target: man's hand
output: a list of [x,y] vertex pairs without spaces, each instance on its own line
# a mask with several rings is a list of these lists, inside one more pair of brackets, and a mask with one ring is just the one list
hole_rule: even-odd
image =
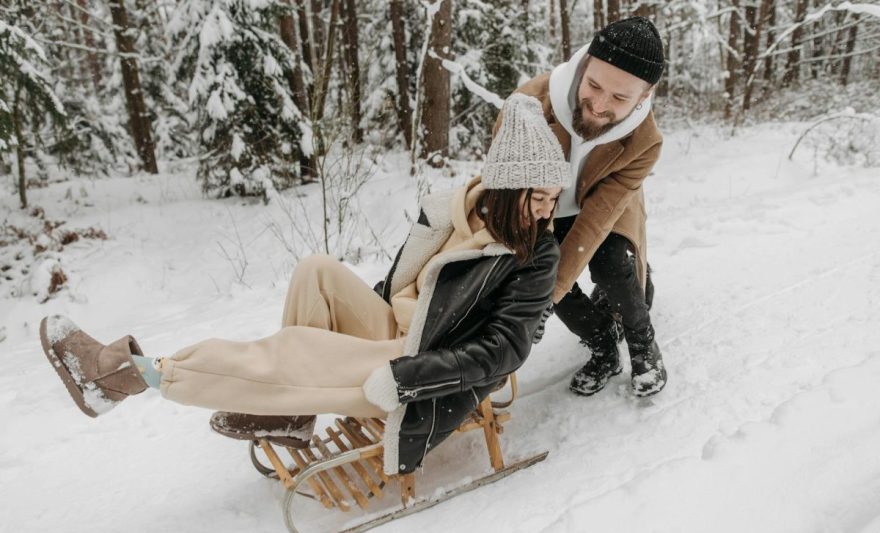
[[546,321],[554,314],[554,305],[550,304],[542,313],[541,320],[533,338],[532,341],[533,344],[538,344],[542,340],[545,330]]

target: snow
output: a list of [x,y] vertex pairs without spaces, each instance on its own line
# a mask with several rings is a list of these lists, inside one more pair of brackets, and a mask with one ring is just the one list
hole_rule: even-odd
[[209,116],[218,122],[226,119],[228,115],[222,96],[222,91],[218,89],[213,91],[208,99],[206,106]]
[[459,76],[468,90],[485,101],[491,104],[497,109],[501,109],[504,101],[501,97],[478,84],[469,77],[462,66],[455,62],[441,58],[432,51],[428,54],[435,59],[441,59],[443,67],[450,72]]
[[100,415],[108,412],[119,403],[108,399],[100,388],[93,381],[85,381],[79,359],[72,353],[67,350],[62,357],[64,364],[73,379],[82,391],[84,403],[96,413]]
[[[240,135],[238,133],[234,133],[232,139],[232,145],[230,150],[230,154],[234,161],[239,161],[241,156],[246,150],[246,146]],[[209,107],[211,104],[211,100],[209,100]]]
[[[555,316],[549,319],[545,336],[518,374],[520,393],[501,439],[507,462],[549,449],[546,461],[413,516],[382,526],[377,531],[633,532],[879,532],[880,524],[880,294],[880,181],[876,168],[849,167],[813,160],[811,150],[798,150],[792,163],[786,156],[808,123],[749,126],[730,139],[721,128],[698,127],[666,134],[661,162],[646,183],[650,256],[656,290],[652,316],[669,375],[668,387],[652,399],[636,399],[630,391],[628,363],[601,393],[585,399],[566,390],[571,374],[584,363],[583,349]],[[101,342],[132,333],[149,356],[166,356],[191,343],[214,336],[241,339],[261,338],[277,328],[289,273],[308,242],[321,242],[290,227],[293,220],[314,219],[311,231],[320,236],[320,186],[312,185],[278,193],[268,206],[240,199],[205,200],[189,166],[178,164],[164,174],[82,181],[90,205],[64,200],[69,183],[30,191],[32,204],[42,206],[50,220],[66,219],[71,227],[100,227],[109,240],[80,240],[62,250],[68,286],[43,305],[28,296],[0,299],[0,531],[116,531],[161,532],[284,531],[280,486],[253,471],[244,443],[212,434],[208,426],[210,411],[173,404],[150,390],[94,421],[80,413],[41,352],[37,332],[42,316],[64,313]],[[415,213],[416,184],[408,174],[407,154],[391,152],[377,162],[377,173],[360,191],[355,205],[370,223],[349,227],[354,270],[371,284],[383,276]],[[475,432],[451,438],[432,453],[417,478],[416,494],[427,496],[485,474],[488,467],[482,436]],[[332,514],[313,502],[301,504],[303,530],[324,531],[362,516],[359,512]],[[480,168],[479,162],[456,163],[452,173],[425,170],[434,191],[459,185]],[[7,179],[0,200],[4,218],[17,216],[16,200]],[[332,417],[320,416],[316,427],[327,427]],[[386,504],[398,502],[391,485]],[[293,210],[284,213],[281,196]]]
[[[61,271],[61,265],[58,258],[50,256],[40,261],[31,272],[27,280],[29,288],[27,292],[35,297],[39,301],[45,301],[49,296],[49,290],[52,278],[55,273]],[[45,237],[44,233],[41,237]]]
[[46,337],[50,344],[54,344],[66,338],[67,336],[80,330],[79,327],[66,317],[59,315],[54,315],[47,318],[46,329]]

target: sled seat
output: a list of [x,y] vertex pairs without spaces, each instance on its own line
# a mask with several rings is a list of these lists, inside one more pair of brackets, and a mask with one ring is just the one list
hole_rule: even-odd
[[[263,440],[251,442],[251,459],[254,465],[263,475],[280,481],[286,489],[283,512],[288,530],[295,533],[293,510],[294,499],[299,496],[315,499],[328,509],[336,508],[347,513],[356,507],[368,511],[371,500],[383,498],[391,481],[396,481],[399,492],[401,506],[398,510],[344,530],[348,533],[367,530],[380,524],[434,505],[446,499],[501,478],[544,459],[547,451],[506,467],[500,445],[499,435],[504,431],[503,424],[511,419],[510,413],[502,410],[511,405],[517,394],[515,375],[511,375],[508,381],[511,390],[510,399],[505,402],[492,402],[490,394],[457,429],[456,433],[478,430],[483,430],[492,474],[451,491],[439,498],[417,501],[414,474],[385,475],[383,467],[383,449],[384,421],[380,419],[347,417],[336,418],[331,426],[327,427],[323,436],[313,435],[310,446],[302,449],[282,446]],[[271,464],[264,465],[257,456],[259,449]],[[281,457],[286,455],[293,460],[287,466]]]

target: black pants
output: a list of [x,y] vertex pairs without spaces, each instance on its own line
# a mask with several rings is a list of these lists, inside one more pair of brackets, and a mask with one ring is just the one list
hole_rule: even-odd
[[[631,251],[630,242],[625,237],[611,233],[599,247],[589,263],[591,278],[596,286],[592,296],[585,295],[577,282],[555,307],[556,314],[569,330],[584,339],[589,339],[599,332],[611,327],[613,320],[618,319],[626,329],[641,331],[651,326],[649,311],[650,302],[642,288],[639,280],[634,256]],[[560,244],[573,225],[575,216],[554,219],[554,234]],[[648,294],[652,296],[653,291],[649,289]]]

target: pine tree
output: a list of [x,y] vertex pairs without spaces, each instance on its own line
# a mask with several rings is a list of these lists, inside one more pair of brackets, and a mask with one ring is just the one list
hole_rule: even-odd
[[173,55],[160,11],[160,4],[151,0],[136,0],[133,7],[128,10],[130,26],[136,33],[135,47],[141,57],[140,66],[141,81],[146,107],[155,137],[156,154],[158,159],[175,159],[194,155],[196,149],[188,120],[189,106],[186,100],[187,85],[168,71],[168,64]]
[[[25,164],[28,140],[25,132],[35,132],[34,142],[40,144],[39,130],[47,119],[58,129],[66,128],[67,115],[48,78],[41,68],[46,66],[47,58],[44,50],[30,35],[12,21],[8,23],[0,19],[0,158],[10,149],[15,149],[18,171],[18,190],[21,207],[27,208]],[[23,19],[30,14],[25,10],[12,12]]]
[[[524,82],[534,76],[551,68],[552,47],[537,43],[537,36],[543,31],[543,21],[531,16],[525,3],[500,0],[461,0],[456,14],[454,47],[456,55],[455,61],[463,66],[468,76],[474,81],[504,99]],[[470,153],[479,152],[488,147],[498,110],[467,89],[463,84],[456,84],[453,96],[453,121],[451,137],[454,150],[460,157],[470,157]]]
[[294,67],[294,55],[277,34],[278,17],[283,7],[273,0],[186,0],[177,8],[169,23],[172,45],[179,53],[173,64],[174,73],[189,81],[189,102],[194,107],[201,156],[197,175],[207,193],[218,196],[265,194],[268,189],[290,187],[298,176],[300,155],[311,153],[311,138],[308,123],[293,101],[287,78]]
[[424,37],[419,29],[424,28],[424,11],[417,3],[385,0],[373,0],[361,4],[361,10],[366,16],[360,33],[362,73],[364,80],[363,123],[366,131],[370,132],[368,139],[375,144],[382,144],[387,148],[396,142],[411,150],[413,126],[412,122],[418,55]]
[[[105,2],[77,0],[63,4],[53,4],[56,9],[45,9],[51,16],[43,18],[40,25],[45,52],[53,71],[67,74],[53,78],[54,88],[67,112],[69,128],[45,149],[47,154],[53,156],[58,164],[78,175],[107,175],[116,168],[135,169],[142,165],[128,130],[128,114],[122,86],[120,67],[112,38],[110,16]],[[80,68],[59,68],[63,65],[68,67],[76,65]]]

